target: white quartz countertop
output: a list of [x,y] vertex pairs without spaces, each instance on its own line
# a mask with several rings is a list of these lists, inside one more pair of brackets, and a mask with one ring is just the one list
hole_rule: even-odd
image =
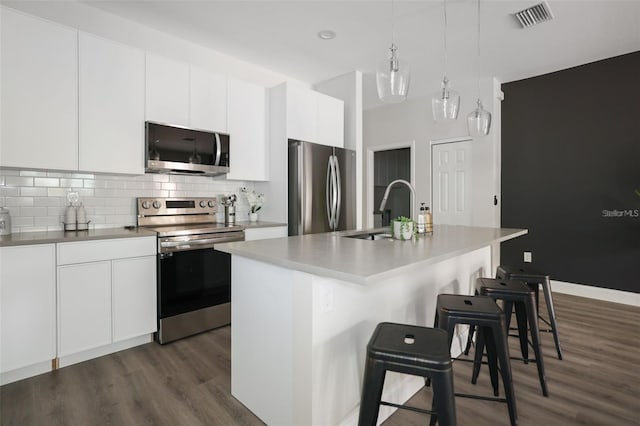
[[433,234],[419,236],[416,240],[406,241],[387,239],[373,241],[344,237],[365,231],[351,231],[317,234],[275,239],[228,243],[217,245],[217,250],[295,270],[361,284],[368,284],[398,273],[402,273],[402,269],[420,263],[425,266],[467,253],[492,244],[518,237],[527,233],[526,229],[493,228],[441,225],[435,225]]
[[0,236],[0,247],[23,245],[36,244],[58,243],[91,240],[122,238],[149,237],[155,237],[157,233],[153,231],[142,228],[121,228],[114,228],[94,229],[82,231],[53,231],[31,232],[18,233],[2,236]]

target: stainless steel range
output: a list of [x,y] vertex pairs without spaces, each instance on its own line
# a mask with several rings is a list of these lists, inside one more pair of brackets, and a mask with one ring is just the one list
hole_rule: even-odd
[[216,221],[217,203],[215,198],[137,198],[138,226],[154,230],[158,233],[158,331],[155,339],[162,344],[224,325],[230,324],[231,262],[229,254],[215,250],[215,244],[234,241],[244,241],[244,227],[234,225],[227,226]]

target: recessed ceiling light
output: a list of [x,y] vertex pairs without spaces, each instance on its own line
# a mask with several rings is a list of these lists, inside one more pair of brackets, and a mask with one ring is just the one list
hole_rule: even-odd
[[317,35],[320,39],[325,40],[330,40],[335,38],[336,37],[336,33],[334,31],[330,30],[321,30],[323,31],[319,31]]

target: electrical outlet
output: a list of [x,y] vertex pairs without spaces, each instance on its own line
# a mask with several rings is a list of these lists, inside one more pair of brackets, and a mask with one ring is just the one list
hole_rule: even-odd
[[524,259],[522,260],[526,263],[531,263],[532,261],[532,253],[530,252],[526,252],[525,250],[524,255]]

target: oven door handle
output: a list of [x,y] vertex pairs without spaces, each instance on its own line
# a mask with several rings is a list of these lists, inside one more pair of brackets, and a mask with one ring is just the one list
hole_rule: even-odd
[[160,243],[161,251],[165,252],[170,251],[177,251],[192,250],[206,248],[212,248],[215,244],[227,242],[244,241],[244,237],[235,236],[231,237],[222,237],[206,239],[201,239],[189,241],[169,241]]

